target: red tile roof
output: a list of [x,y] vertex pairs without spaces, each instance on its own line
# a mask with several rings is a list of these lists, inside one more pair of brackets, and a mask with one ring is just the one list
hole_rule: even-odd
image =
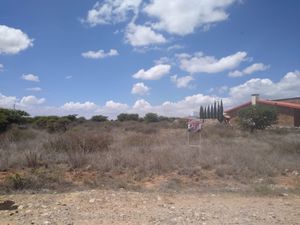
[[[257,102],[259,104],[263,104],[267,105],[276,106],[287,108],[296,109],[300,109],[300,104],[295,103],[291,103],[287,102],[279,101],[266,100],[258,99]],[[238,110],[251,105],[251,101],[249,101],[245,103],[229,109],[224,111],[226,112],[224,113],[230,113],[230,112]]]
[[237,106],[224,111],[226,113],[232,112],[233,111],[238,110],[251,105],[251,101],[247,102]]
[[278,101],[266,100],[258,100],[257,102],[261,104],[265,104],[269,105],[282,107],[296,109],[300,109],[300,104],[295,103],[291,103],[282,101]]

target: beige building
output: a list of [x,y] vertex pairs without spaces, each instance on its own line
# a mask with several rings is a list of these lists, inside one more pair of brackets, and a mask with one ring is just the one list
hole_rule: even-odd
[[291,98],[283,99],[270,100],[260,99],[258,94],[254,94],[251,96],[251,100],[247,102],[230,109],[226,110],[225,109],[226,116],[227,115],[232,119],[233,119],[237,116],[239,111],[244,108],[248,107],[252,105],[263,105],[276,107],[278,111],[278,125],[285,126],[289,126],[300,127],[300,97]]

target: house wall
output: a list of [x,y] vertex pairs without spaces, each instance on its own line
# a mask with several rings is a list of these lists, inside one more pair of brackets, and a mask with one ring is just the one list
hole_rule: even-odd
[[300,110],[295,109],[294,112],[294,126],[299,127],[300,127]]
[[[277,108],[278,112],[278,121],[277,125],[282,126],[300,126],[300,110],[296,110],[288,108],[283,107],[275,106]],[[231,118],[231,122],[234,123],[237,121],[237,118],[239,110],[243,109],[242,108],[238,108],[238,109],[232,111],[228,113],[227,113]],[[246,107],[242,107],[244,108],[248,107],[247,105]]]
[[282,126],[294,126],[294,109],[283,107],[276,106],[276,107],[278,111],[278,121],[277,125]]
[[284,126],[294,126],[294,116],[284,114],[280,113],[278,115],[278,123],[275,125]]

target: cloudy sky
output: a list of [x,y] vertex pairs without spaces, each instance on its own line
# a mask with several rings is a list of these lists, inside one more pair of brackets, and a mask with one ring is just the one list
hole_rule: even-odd
[[189,115],[201,105],[209,104],[215,100],[223,99],[226,108],[250,99],[251,93],[258,93],[264,98],[271,99],[300,96],[300,31],[299,27],[300,15],[300,1],[292,0],[176,0],[169,1],[163,0],[63,0],[25,0],[1,0],[0,5],[0,107],[12,108],[14,104],[20,109],[25,109],[33,115],[56,114],[61,115],[74,113],[86,116],[101,114],[113,117],[122,112],[136,112],[142,114],[149,111],[171,116],[182,116]]

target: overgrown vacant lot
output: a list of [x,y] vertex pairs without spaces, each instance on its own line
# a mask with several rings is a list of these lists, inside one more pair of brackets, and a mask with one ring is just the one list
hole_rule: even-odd
[[[86,121],[73,126],[63,133],[51,133],[31,127],[21,128],[15,127],[0,135],[0,189],[3,194],[16,190],[25,190],[52,191],[88,188],[142,190],[181,191],[205,192],[226,191],[269,195],[300,194],[300,132],[296,129],[273,129],[251,133],[235,128],[231,128],[212,122],[206,122],[202,131],[200,147],[187,145],[186,131],[180,123],[170,122],[147,123],[130,121],[124,122],[115,121],[99,122]],[[198,143],[198,133],[191,136],[191,143]]]

